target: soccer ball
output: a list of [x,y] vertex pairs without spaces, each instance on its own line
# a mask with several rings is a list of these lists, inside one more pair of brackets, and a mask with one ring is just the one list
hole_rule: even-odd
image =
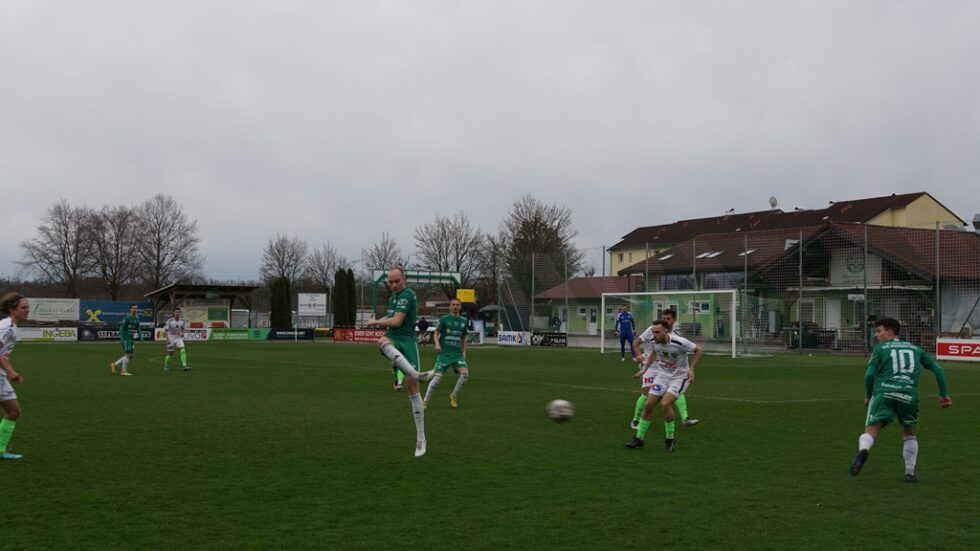
[[572,403],[566,400],[556,399],[548,403],[546,410],[549,417],[556,423],[562,423],[570,420],[574,414],[574,407]]

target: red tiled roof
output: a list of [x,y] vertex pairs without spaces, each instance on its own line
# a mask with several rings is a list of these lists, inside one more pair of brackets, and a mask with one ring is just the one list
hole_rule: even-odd
[[771,210],[679,221],[675,223],[637,228],[623,237],[611,250],[628,247],[640,247],[648,244],[652,247],[669,246],[684,242],[700,235],[805,227],[833,222],[844,223],[868,223],[886,210],[905,207],[928,193],[919,192],[831,203],[829,207],[821,209],[791,211]]
[[534,300],[562,300],[566,298],[572,299],[593,298],[599,298],[603,292],[610,293],[622,293],[635,291],[635,284],[626,277],[606,276],[598,276],[596,277],[584,277],[572,278],[566,283],[560,284],[536,295]]
[[[927,279],[935,278],[936,269],[935,256],[936,231],[927,229],[901,228],[850,223],[827,223],[822,225],[731,234],[709,234],[690,239],[651,257],[648,262],[642,260],[620,271],[621,275],[652,273],[689,273],[696,261],[698,273],[743,271],[747,266],[750,272],[762,271],[795,255],[801,231],[804,243],[822,242],[827,249],[844,245],[863,247],[865,227],[867,227],[869,252],[895,265],[904,267]],[[940,234],[941,263],[940,272],[943,278],[980,280],[980,235],[970,232],[943,230]],[[742,254],[746,247],[751,251],[747,258]],[[708,257],[694,258],[708,253]]]

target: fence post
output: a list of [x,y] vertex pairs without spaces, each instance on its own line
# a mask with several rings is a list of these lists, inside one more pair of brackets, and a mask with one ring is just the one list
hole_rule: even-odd
[[645,277],[644,292],[649,292],[649,244],[647,241],[645,244]]
[[[566,336],[569,332],[568,324],[570,319],[569,310],[569,284],[570,282],[568,268],[568,252],[566,249],[564,256],[565,282],[565,313],[564,317],[565,329]],[[561,327],[561,324],[559,324],[558,331]]]
[[798,245],[799,249],[799,285],[798,314],[798,342],[799,354],[802,355],[803,351],[803,338],[804,328],[802,318],[803,282],[803,233],[802,229],[799,233],[799,241]]
[[531,251],[531,280],[530,313],[528,327],[532,332],[534,329],[534,308],[535,300],[534,302],[535,288],[535,253]]
[[940,222],[937,220],[936,225],[935,252],[935,284],[936,306],[936,318],[937,322],[936,333],[937,338],[941,336],[943,327],[942,322],[942,314],[940,270],[941,269],[940,256],[940,241],[941,237],[940,230]]
[[867,224],[864,224],[864,261],[863,276],[864,298],[864,318],[861,322],[861,331],[865,354],[869,353],[870,341],[869,326],[868,322],[870,318],[870,298],[868,286],[868,275],[869,259],[868,254],[869,250],[868,229]]

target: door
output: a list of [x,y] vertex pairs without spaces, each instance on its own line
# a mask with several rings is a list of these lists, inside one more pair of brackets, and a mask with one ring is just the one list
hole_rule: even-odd
[[589,307],[589,314],[587,324],[587,331],[589,335],[597,335],[597,307]]

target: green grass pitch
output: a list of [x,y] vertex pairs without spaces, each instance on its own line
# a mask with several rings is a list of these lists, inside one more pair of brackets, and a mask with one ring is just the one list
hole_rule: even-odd
[[[17,387],[23,411],[9,450],[26,455],[22,461],[0,463],[0,549],[619,549],[664,548],[702,549],[909,548],[977,549],[980,538],[980,435],[980,364],[945,363],[954,407],[940,411],[931,372],[923,373],[918,484],[904,483],[900,430],[887,427],[858,478],[847,473],[863,423],[863,358],[779,356],[765,359],[704,358],[688,397],[691,416],[702,419],[698,427],[678,428],[676,453],[662,452],[662,424],[653,424],[645,450],[625,450],[637,387],[631,365],[592,350],[475,348],[470,351],[471,376],[456,411],[447,402],[456,377],[449,374],[427,411],[428,456],[414,459],[414,427],[406,394],[391,390],[389,367],[373,346],[324,343],[191,343],[187,350],[193,372],[163,371],[163,345],[138,343],[132,378],[110,377],[107,363],[120,355],[116,344],[23,345],[14,350],[13,362],[27,382]],[[574,402],[577,416],[567,424],[553,424],[544,413],[546,402],[559,397]],[[435,353],[426,347],[422,361],[431,366]]]

